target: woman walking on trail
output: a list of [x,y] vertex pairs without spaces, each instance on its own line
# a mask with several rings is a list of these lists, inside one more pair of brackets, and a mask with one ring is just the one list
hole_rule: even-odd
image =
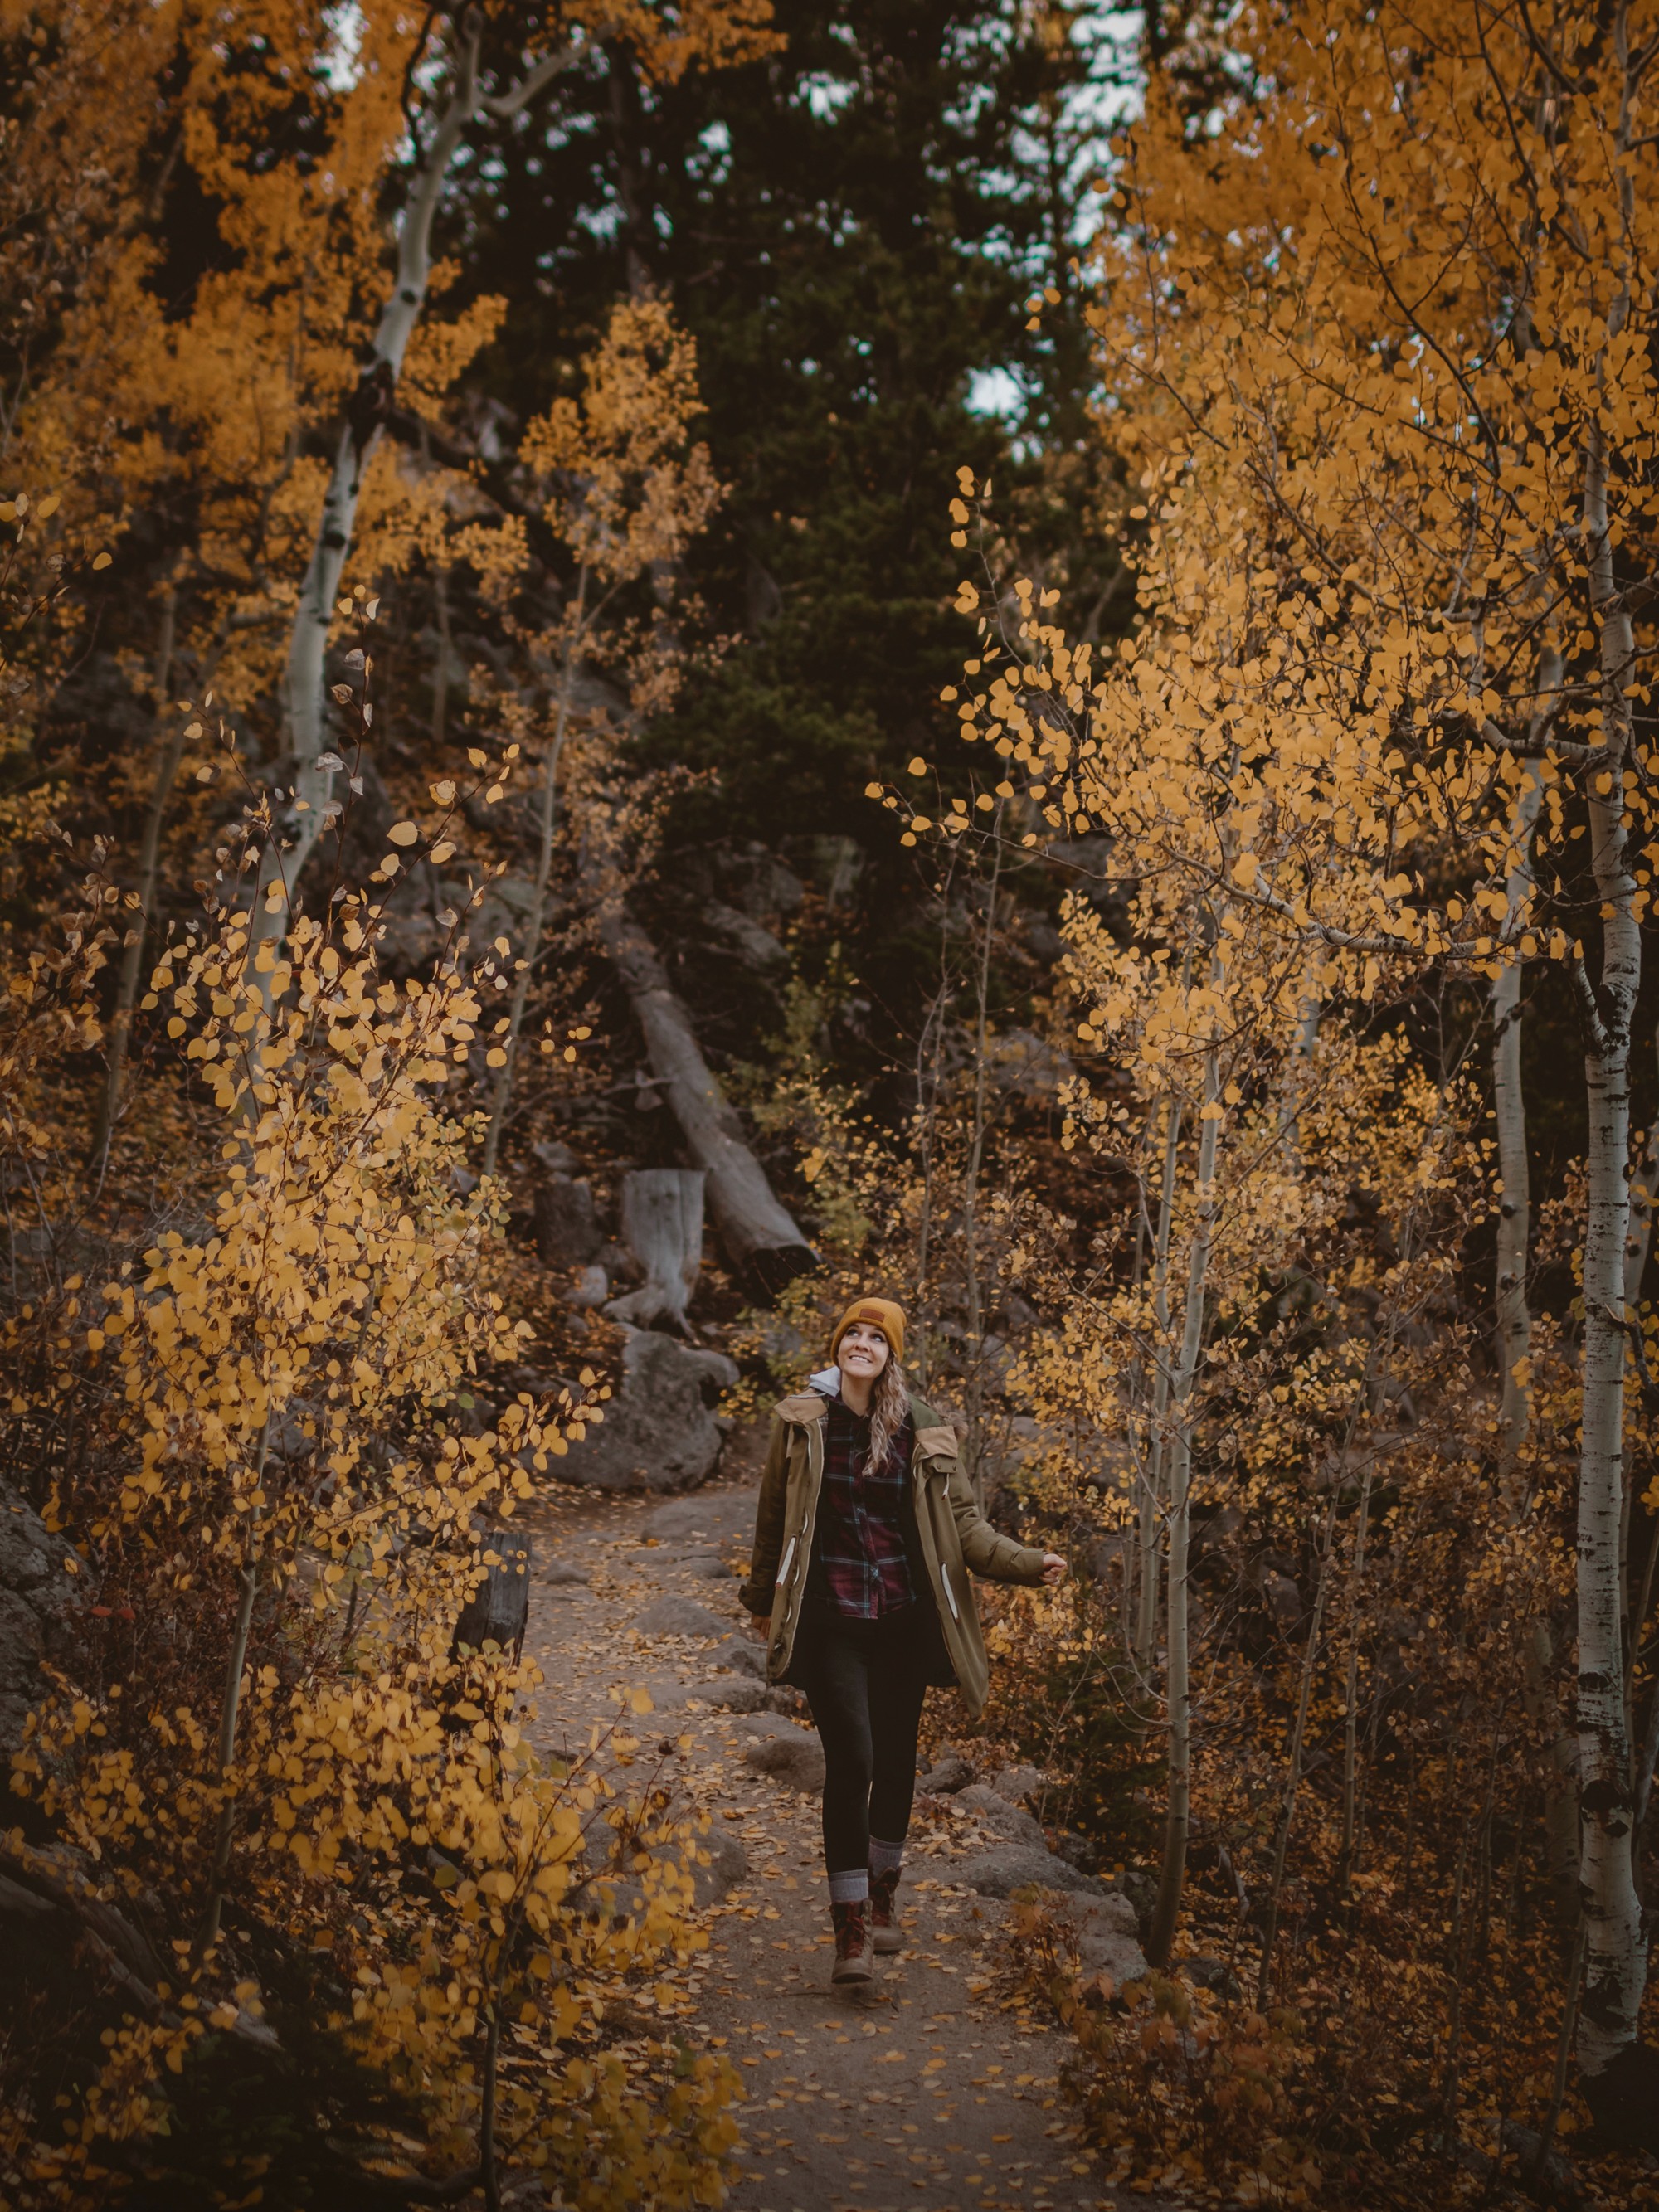
[[883,1298],[860,1297],[842,1315],[830,1341],[832,1364],[777,1406],[759,1498],[750,1580],[740,1595],[768,1642],[767,1676],[805,1692],[825,1759],[823,1827],[836,1945],[835,1983],[868,1982],[876,1954],[902,1948],[895,1905],[911,1809],[921,1710],[927,1685],[957,1686],[975,1717],[988,1694],[988,1663],[967,1571],[1015,1584],[1057,1583],[1067,1570],[1060,1556],[1022,1546],[995,1531],[982,1517],[959,1462],[956,1432],[907,1389],[901,1369],[906,1323],[901,1308]]

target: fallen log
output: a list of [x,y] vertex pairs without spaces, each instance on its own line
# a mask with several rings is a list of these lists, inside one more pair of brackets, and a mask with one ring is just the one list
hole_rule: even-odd
[[695,1165],[704,1171],[709,1212],[729,1260],[750,1293],[770,1300],[793,1278],[817,1267],[817,1256],[774,1193],[700,1048],[686,1008],[673,989],[653,944],[624,904],[608,904],[600,915],[600,937],[627,989],[641,1030],[652,1072],[662,1086]]

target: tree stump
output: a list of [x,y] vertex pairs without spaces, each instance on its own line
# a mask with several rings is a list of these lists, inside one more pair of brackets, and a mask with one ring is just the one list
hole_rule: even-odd
[[689,1331],[687,1308],[701,1269],[705,1176],[702,1170],[672,1169],[635,1171],[624,1176],[621,1197],[621,1222],[623,1243],[646,1274],[642,1287],[612,1302],[604,1310],[610,1316],[645,1328],[667,1322],[682,1333]]
[[477,1654],[488,1640],[518,1661],[527,1625],[530,1583],[531,1536],[526,1529],[494,1528],[478,1533],[479,1555],[487,1562],[483,1578],[475,1589],[457,1620],[451,1646],[451,1659],[460,1656],[463,1648]]

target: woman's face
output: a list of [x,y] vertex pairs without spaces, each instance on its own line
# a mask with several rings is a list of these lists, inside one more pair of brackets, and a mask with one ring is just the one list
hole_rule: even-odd
[[884,1370],[889,1358],[889,1346],[883,1330],[871,1323],[855,1322],[842,1339],[837,1352],[837,1362],[842,1375],[867,1382],[873,1382]]

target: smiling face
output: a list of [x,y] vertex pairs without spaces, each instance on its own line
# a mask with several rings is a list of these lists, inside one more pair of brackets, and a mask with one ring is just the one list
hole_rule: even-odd
[[881,1328],[871,1323],[855,1322],[845,1332],[837,1348],[836,1359],[843,1378],[866,1385],[872,1383],[886,1366],[889,1357],[888,1340]]

